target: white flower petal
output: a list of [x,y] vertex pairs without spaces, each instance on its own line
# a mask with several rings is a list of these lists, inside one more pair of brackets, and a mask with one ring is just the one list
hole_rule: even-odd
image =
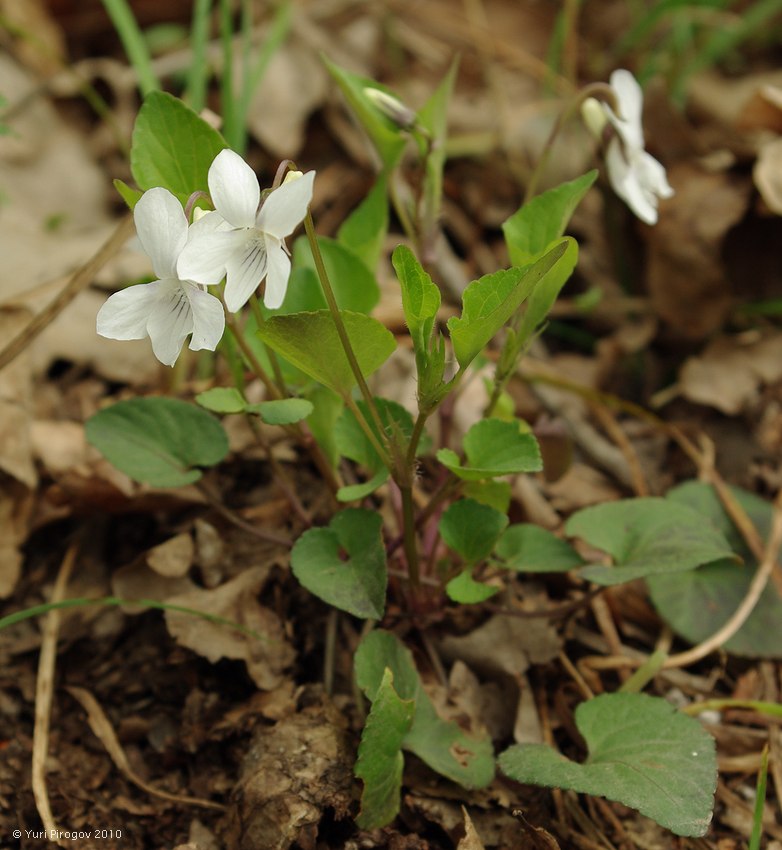
[[147,323],[147,328],[155,355],[162,364],[173,366],[180,352],[186,336],[193,331],[194,323],[192,309],[185,286],[177,279],[162,280],[156,306]]
[[219,153],[210,166],[208,174],[208,184],[213,203],[217,211],[234,227],[254,227],[258,205],[260,200],[260,189],[256,175],[247,163],[232,150],[226,149]]
[[610,84],[617,97],[621,117],[617,116],[607,104],[603,104],[607,116],[626,146],[643,150],[644,142],[642,119],[643,95],[641,87],[630,72],[621,69],[611,73]]
[[311,170],[298,179],[284,184],[270,194],[265,201],[257,219],[257,228],[278,238],[282,239],[289,235],[305,217],[309,205],[312,199],[315,172]]
[[172,193],[161,187],[156,187],[145,192],[134,207],[134,219],[138,236],[144,250],[150,257],[155,274],[162,279],[175,276],[176,261],[187,240],[187,223],[182,206]]
[[606,163],[609,179],[617,195],[624,200],[634,213],[644,222],[651,225],[656,223],[658,217],[657,212],[657,199],[655,195],[641,185],[637,171],[632,166],[626,159],[619,140],[614,138],[609,145],[606,154]]
[[232,256],[244,253],[244,248],[253,231],[242,229],[225,231],[220,229],[222,219],[207,216],[190,227],[190,238],[181,253],[177,265],[177,274],[181,280],[189,280],[211,285],[219,283],[226,273],[226,268]]
[[161,281],[156,281],[151,283],[132,286],[112,294],[97,313],[97,333],[103,337],[119,340],[144,339],[147,335],[147,321],[154,310],[158,299]]
[[259,285],[267,270],[267,258],[266,245],[262,239],[255,238],[247,243],[242,251],[232,254],[227,263],[227,276],[224,297],[227,309],[232,312],[236,312],[242,308]]
[[193,318],[193,330],[192,337],[189,347],[193,350],[207,349],[214,351],[222,337],[225,325],[225,316],[223,306],[219,299],[195,285],[185,283],[184,288],[189,299]]
[[278,309],[282,304],[286,294],[291,267],[290,260],[280,241],[268,235],[266,241],[267,261],[268,265],[264,298],[264,304],[269,309]]
[[640,182],[650,191],[661,198],[671,198],[675,193],[674,189],[669,184],[664,166],[646,151],[639,151],[636,156],[634,167],[638,174]]

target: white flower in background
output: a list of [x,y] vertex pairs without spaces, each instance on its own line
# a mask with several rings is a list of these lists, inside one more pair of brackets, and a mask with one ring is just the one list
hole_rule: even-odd
[[[621,114],[621,118],[605,103],[600,104],[607,120],[613,127],[616,133],[610,140],[606,153],[606,164],[609,179],[614,190],[641,220],[651,225],[657,223],[659,198],[670,198],[675,193],[668,182],[665,169],[655,158],[645,151],[641,118],[642,114],[643,98],[641,87],[629,71],[620,69],[613,72],[610,78],[610,85],[616,96]],[[598,125],[594,115],[594,108],[585,103],[582,111],[589,127],[594,133]]]
[[189,347],[193,350],[205,349],[214,350],[222,337],[225,322],[224,309],[219,299],[207,293],[202,285],[177,276],[176,266],[180,253],[187,242],[188,226],[182,206],[170,192],[163,188],[153,188],[142,195],[134,209],[134,220],[141,245],[152,261],[153,270],[159,279],[151,283],[131,286],[112,295],[99,311],[97,318],[97,333],[105,337],[120,340],[150,338],[155,356],[165,365],[173,366],[188,335],[193,334]]
[[217,283],[226,275],[224,297],[227,308],[234,313],[241,309],[265,277],[266,283],[264,302],[267,308],[276,310],[284,301],[291,265],[284,241],[304,218],[312,197],[315,172],[309,172],[296,179],[285,182],[268,196],[259,211],[260,189],[255,173],[236,152],[226,149],[217,155],[209,169],[208,184],[215,211],[206,215],[191,227],[188,242],[180,256],[177,267],[179,276],[206,284]]

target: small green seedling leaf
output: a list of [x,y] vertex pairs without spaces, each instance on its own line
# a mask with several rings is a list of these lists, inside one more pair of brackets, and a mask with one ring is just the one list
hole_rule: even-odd
[[[267,320],[257,332],[264,342],[309,376],[344,397],[357,384],[343,348],[332,317],[328,310],[314,312],[275,316]],[[396,346],[393,334],[379,322],[360,313],[341,311],[342,318],[362,373],[365,377],[372,373],[391,355]]]
[[510,483],[506,481],[489,480],[466,481],[462,489],[464,496],[486,505],[502,513],[507,515],[509,509],[512,492]]
[[393,252],[392,261],[401,286],[403,310],[410,333],[417,358],[427,358],[429,351],[429,345],[435,320],[441,303],[441,295],[440,291],[409,248],[401,244]]
[[461,479],[471,481],[511,474],[539,471],[542,467],[540,451],[535,437],[529,432],[523,433],[517,420],[509,422],[497,419],[485,419],[474,424],[465,436],[463,443],[466,459],[463,465],[456,453],[446,448],[438,450],[436,457]]
[[246,405],[246,412],[258,414],[264,422],[270,425],[290,425],[305,419],[312,414],[314,408],[311,401],[301,398],[287,398],[267,401]]
[[122,198],[125,202],[130,210],[133,210],[136,204],[143,194],[140,190],[135,189],[129,186],[123,181],[115,177],[113,184]]
[[585,562],[569,544],[546,529],[533,524],[514,524],[507,529],[498,542],[495,553],[500,560],[499,565],[507,569],[523,572],[564,572],[583,566]]
[[523,266],[533,261],[555,241],[563,236],[574,211],[596,179],[598,174],[597,170],[591,170],[582,176],[541,193],[525,204],[503,223],[503,230],[511,261],[514,266]]
[[180,400],[157,397],[135,399],[119,402],[97,413],[85,423],[87,440],[94,446],[117,468],[135,480],[159,487],[177,487],[196,482],[202,475],[200,467],[213,466],[225,458],[229,449],[227,437],[220,423],[207,412]]
[[447,583],[445,589],[448,596],[451,600],[460,604],[478,604],[490,598],[500,591],[499,587],[476,581],[472,576],[470,569],[463,571]]
[[[328,277],[332,285],[337,303],[340,309],[369,314],[377,304],[380,296],[379,287],[374,274],[353,251],[333,239],[318,236],[318,244]],[[315,268],[315,264],[307,238],[301,236],[293,245],[293,271],[284,302],[277,314],[285,314],[326,309],[327,305]]]
[[[758,564],[722,506],[713,488],[706,483],[691,481],[670,490],[665,497],[677,505],[684,505],[697,510],[723,532],[733,549],[746,559],[744,564],[737,564],[735,560],[722,560],[679,574],[648,576],[647,581],[652,602],[659,613],[675,632],[693,644],[697,644],[714,633],[728,621],[747,594]],[[768,584],[743,626],[725,643],[725,649],[736,655],[754,658],[782,658],[782,600],[775,587]],[[760,497],[739,488],[731,488],[731,493],[750,518],[762,538],[767,538],[773,517],[773,507]]]
[[388,229],[387,175],[381,172],[369,193],[339,228],[337,235],[338,242],[358,257],[373,275],[380,258]]
[[183,202],[195,191],[208,192],[207,176],[209,167],[217,154],[228,146],[221,135],[181,101],[166,92],[154,91],[145,98],[134,125],[130,160],[133,177],[142,191],[159,186],[167,188]]
[[578,536],[588,544],[612,555],[614,566],[598,564],[588,565],[581,570],[582,576],[598,584],[612,585],[660,573],[672,573],[686,571],[710,562],[726,558],[737,559],[724,535],[701,514],[685,505],[673,503],[667,499],[651,497],[628,499],[588,507],[574,514],[564,527],[569,537]]
[[308,529],[298,540],[291,551],[291,564],[294,575],[305,588],[329,604],[358,617],[379,619],[383,617],[387,580],[385,551],[381,536],[382,518],[375,512],[359,509],[347,509],[335,515],[327,528]]
[[246,407],[246,402],[243,396],[236,388],[230,387],[215,387],[200,393],[195,398],[196,402],[206,409],[215,413],[226,414],[230,414],[243,412]]
[[540,282],[564,256],[569,243],[564,241],[555,246],[541,258],[532,264],[521,268],[515,267],[484,276],[470,284],[463,293],[463,308],[461,317],[449,319],[447,325],[449,329],[456,359],[461,369],[465,369],[512,316]]
[[508,524],[508,517],[488,506],[468,498],[454,502],[443,514],[440,520],[439,531],[446,545],[462,556],[467,564],[473,565],[488,557],[499,537]]
[[711,818],[717,771],[714,740],[698,721],[680,713],[665,700],[641,694],[603,694],[579,705],[575,713],[575,722],[589,749],[588,759],[582,764],[571,761],[546,745],[515,745],[500,755],[498,763],[505,774],[518,782],[573,790],[617,801],[638,811],[678,835],[701,836],[707,831]]
[[376,629],[363,639],[355,655],[354,666],[357,683],[371,702],[375,702],[387,667],[393,672],[394,687],[401,700],[414,700],[415,714],[412,727],[403,740],[403,748],[415,754],[435,771],[467,788],[482,788],[490,784],[494,775],[494,760],[491,742],[487,736],[474,737],[464,732],[456,723],[444,721],[438,716],[430,699],[424,691],[410,651],[391,633]]
[[396,97],[389,89],[370,79],[347,71],[339,67],[324,56],[323,61],[375,146],[383,163],[384,171],[389,172],[398,164],[406,144],[406,138],[395,124],[383,114],[365,93],[365,89],[374,88]]
[[361,798],[361,810],[355,822],[361,829],[371,829],[385,826],[392,821],[399,811],[404,758],[401,749],[403,740],[411,728],[415,711],[415,701],[401,699],[393,687],[393,674],[390,668],[385,668],[382,680],[374,699],[362,733],[354,775],[363,780],[364,786]]

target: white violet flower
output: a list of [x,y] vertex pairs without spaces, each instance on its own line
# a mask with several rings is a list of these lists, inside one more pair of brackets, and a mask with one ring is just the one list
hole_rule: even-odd
[[641,87],[629,71],[620,69],[611,73],[610,86],[615,92],[621,114],[621,119],[606,103],[601,103],[607,119],[613,127],[616,133],[610,141],[606,153],[606,165],[609,179],[614,190],[641,220],[651,225],[657,223],[659,198],[670,198],[675,193],[668,182],[665,169],[655,158],[645,151],[641,118],[642,114],[643,96]]
[[193,334],[189,347],[193,350],[207,349],[214,350],[222,337],[225,321],[223,306],[218,298],[207,293],[201,284],[177,276],[176,263],[188,237],[188,225],[181,203],[165,188],[153,188],[143,194],[134,208],[134,218],[139,239],[144,250],[151,259],[154,272],[158,277],[154,282],[132,286],[111,295],[97,314],[97,333],[105,337],[122,340],[150,338],[155,356],[165,365],[173,366],[188,335]]
[[305,217],[312,195],[315,172],[311,171],[296,179],[285,182],[268,196],[259,210],[260,190],[256,175],[238,154],[226,148],[217,155],[208,172],[208,184],[215,211],[206,215],[191,227],[188,242],[180,256],[177,267],[179,276],[206,284],[218,283],[225,275],[226,282],[224,297],[227,309],[235,313],[244,305],[265,277],[264,303],[268,309],[278,309],[285,297],[291,266],[284,240]]

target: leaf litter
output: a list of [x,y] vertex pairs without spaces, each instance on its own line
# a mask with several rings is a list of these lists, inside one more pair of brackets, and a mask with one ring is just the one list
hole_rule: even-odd
[[[291,581],[281,549],[243,536],[196,491],[160,494],[130,482],[83,447],[83,423],[120,384],[135,390],[167,389],[143,341],[119,352],[94,338],[94,317],[104,295],[85,290],[22,355],[0,373],[0,591],[7,613],[48,600],[62,551],[87,518],[100,518],[95,539],[102,570],[89,594],[153,599],[239,623],[243,632],[178,611],[117,613],[110,629],[97,617],[63,630],[56,663],[46,781],[58,824],[75,830],[99,822],[128,830],[122,841],[99,846],[367,848],[557,846],[664,846],[670,836],[648,835],[635,815],[498,779],[488,790],[467,792],[438,779],[412,757],[405,773],[403,816],[390,828],[357,834],[349,819],[357,813],[358,790],[352,772],[363,707],[350,690],[356,625],[341,621],[332,697],[319,687],[327,618],[324,609]],[[779,79],[748,55],[731,78],[716,69],[691,78],[689,113],[645,130],[667,162],[677,194],[665,206],[654,231],[619,218],[634,253],[625,259],[634,274],[619,283],[603,220],[618,212],[600,188],[588,199],[589,221],[574,219],[584,241],[579,275],[540,359],[560,363],[559,379],[579,386],[559,397],[511,385],[529,420],[560,415],[576,448],[557,482],[534,479],[513,488],[518,512],[557,531],[574,510],[628,496],[627,449],[644,454],[631,407],[614,407],[608,396],[645,405],[692,436],[715,434],[717,469],[731,470],[730,482],[767,497],[782,481],[779,458],[780,358],[773,311],[756,330],[741,306],[781,298],[779,271],[758,273],[758,252],[736,240],[748,220],[779,246]],[[348,120],[316,57],[323,48],[357,72],[390,82],[418,105],[457,49],[464,57],[451,120],[462,151],[447,165],[445,223],[456,273],[440,268],[443,279],[465,281],[487,269],[485,252],[498,253],[497,228],[518,203],[518,175],[541,145],[557,112],[539,98],[554,17],[534,4],[473,3],[472,20],[442,0],[429,0],[413,9],[392,2],[383,13],[342,2],[294,10],[291,42],[277,53],[256,96],[250,130],[268,161],[288,155],[329,168],[330,198],[314,199],[327,224],[326,201],[345,213],[372,179],[365,141]],[[427,628],[438,637],[431,659],[420,644],[424,685],[442,714],[467,729],[484,724],[501,740],[538,738],[577,755],[582,742],[573,723],[575,687],[612,691],[633,654],[667,638],[653,610],[619,588],[604,592],[614,629],[580,600],[584,583],[562,574],[508,598],[521,616],[453,612]],[[0,148],[0,176],[14,216],[4,215],[4,266],[0,287],[4,341],[42,307],[39,286],[48,300],[115,227],[107,202],[121,157],[113,142],[96,147],[98,125],[79,102],[40,85],[60,65],[41,65],[24,36],[2,66],[15,116]],[[38,823],[29,777],[35,696],[33,685],[39,633],[19,627],[1,642],[0,708],[9,732],[0,757],[0,826],[10,810],[26,824]],[[689,670],[662,672],[653,687],[664,696],[674,676],[685,702],[719,696],[780,702],[779,662],[729,659]],[[229,496],[234,518],[275,523],[288,534],[293,523],[285,502],[270,498],[266,465],[248,436],[232,445],[235,455],[207,484]],[[712,725],[724,758],[755,757],[773,724],[758,712],[724,708]],[[709,848],[743,841],[751,816],[744,773],[723,773]],[[102,57],[109,23],[67,18],[36,3],[37,12],[73,56]],[[664,437],[663,449],[643,459],[656,496],[694,472],[680,446]],[[99,740],[88,736],[70,695],[87,691],[100,707],[104,744],[110,728],[131,770],[117,770]],[[328,498],[321,483],[283,443],[273,448],[316,515]],[[125,285],[146,274],[129,248],[102,270],[96,287]],[[570,139],[551,163],[550,184],[585,171],[566,150],[586,147]],[[748,461],[733,465],[720,445],[730,421],[748,446]],[[409,371],[383,372],[383,396],[410,399]],[[599,47],[612,19],[584,21],[585,48]],[[189,796],[228,806],[225,817],[181,804]],[[779,799],[769,794],[765,829],[777,840]],[[459,410],[465,432],[486,401],[478,379],[472,413]],[[572,302],[595,287],[606,294],[591,311]],[[171,795],[163,801],[138,790],[132,776]],[[192,4],[170,4],[166,11],[186,25]],[[201,389],[192,371],[178,388],[187,397]],[[576,366],[567,327],[583,330]],[[594,407],[611,408],[623,442]],[[564,607],[564,616],[524,619],[528,613]],[[119,125],[129,96],[116,89]],[[437,662],[446,666],[446,682],[435,685]],[[407,630],[403,617],[392,611],[390,625]],[[480,5],[488,27],[473,18]]]

